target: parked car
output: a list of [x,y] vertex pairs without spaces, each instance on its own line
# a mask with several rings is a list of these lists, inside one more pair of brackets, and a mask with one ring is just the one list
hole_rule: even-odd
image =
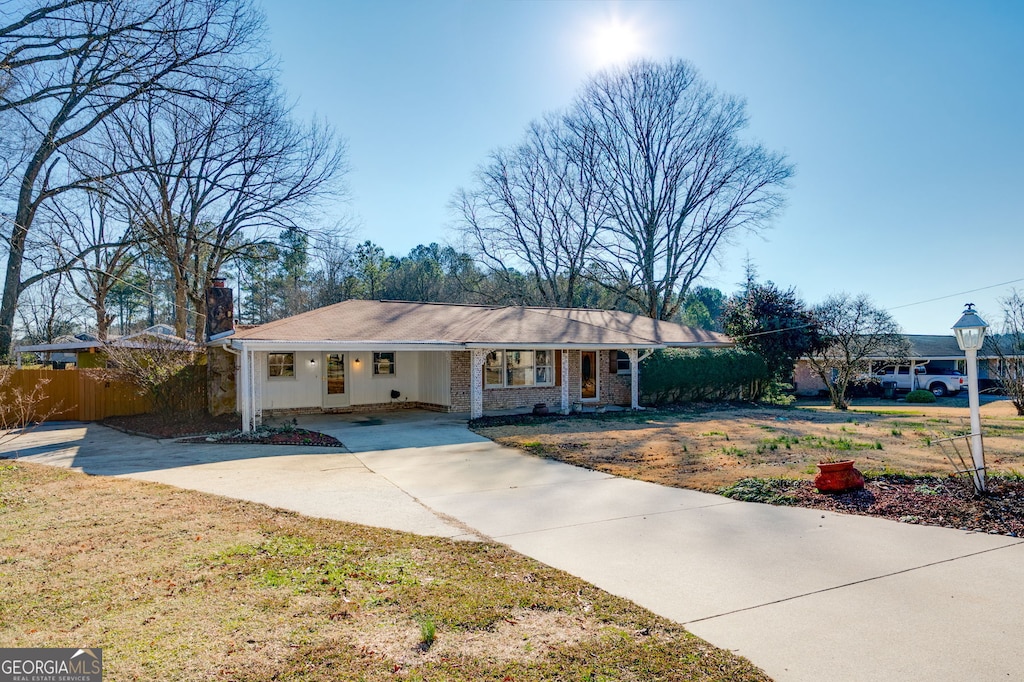
[[[926,365],[915,366],[916,388],[930,391],[938,397],[958,394],[966,385],[966,378],[958,371],[945,368],[932,368]],[[874,375],[878,382],[895,381],[897,391],[910,391],[913,387],[908,366],[898,367],[898,372],[894,372],[894,367],[888,367]]]

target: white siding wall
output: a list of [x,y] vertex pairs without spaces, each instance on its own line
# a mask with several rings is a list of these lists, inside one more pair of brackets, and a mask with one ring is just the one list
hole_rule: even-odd
[[419,401],[439,405],[449,406],[451,394],[450,388],[451,376],[451,352],[419,352],[419,359],[420,372],[419,381]]
[[[318,406],[322,404],[322,391],[320,378],[321,356],[319,352],[295,352],[295,378],[268,378],[267,353],[257,353],[262,388],[264,409],[286,409]],[[310,363],[311,359],[315,360],[315,366]]]
[[[372,376],[372,351],[347,352],[347,387],[351,405],[391,403],[391,390],[398,390],[401,394],[399,401],[417,401],[448,405],[450,392],[449,352],[396,352],[396,372],[394,376]],[[295,378],[269,379],[267,372],[267,353],[258,353],[258,363],[262,384],[264,409],[316,408],[322,406],[322,354],[318,352],[295,352]],[[309,363],[312,358],[316,364]]]
[[396,352],[396,373],[392,376],[373,376],[372,371],[373,352],[369,351],[349,352],[348,372],[351,405],[389,403],[393,401],[390,395],[392,390],[398,390],[401,394],[399,401],[418,401],[419,371],[418,352]]

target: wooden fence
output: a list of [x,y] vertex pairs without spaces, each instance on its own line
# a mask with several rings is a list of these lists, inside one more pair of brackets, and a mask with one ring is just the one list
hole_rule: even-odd
[[134,387],[126,383],[104,379],[102,371],[85,369],[52,370],[48,369],[17,369],[12,374],[12,386],[29,392],[41,381],[48,380],[42,391],[45,397],[37,407],[36,419],[45,417],[49,420],[97,421],[107,417],[145,413],[151,410],[150,400],[145,396],[140,395]]

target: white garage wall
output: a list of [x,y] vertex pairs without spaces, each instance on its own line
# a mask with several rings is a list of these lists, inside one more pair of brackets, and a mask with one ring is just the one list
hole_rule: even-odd
[[419,352],[420,371],[419,380],[419,401],[427,403],[450,406],[450,380],[451,376],[450,365],[451,352]]
[[352,405],[389,403],[393,401],[390,395],[392,390],[397,390],[401,393],[400,402],[418,400],[419,374],[419,352],[396,352],[396,373],[392,376],[372,376],[373,353],[369,351],[358,351],[349,353],[348,373],[350,389],[350,400]]
[[[295,377],[281,378],[268,378],[267,353],[257,353],[262,388],[264,409],[285,409],[320,406],[322,402],[322,391],[320,379],[321,355],[317,352],[295,352]],[[311,364],[309,360],[314,360],[316,364]]]
[[[392,376],[372,376],[372,351],[347,352],[347,387],[351,405],[392,403],[391,390],[398,390],[401,395],[397,402],[417,401],[448,405],[450,392],[449,352],[396,352],[396,373]],[[264,409],[282,409],[315,408],[322,406],[322,354],[318,352],[295,352],[295,378],[269,378],[267,374],[267,353],[258,353],[258,365],[262,380]]]

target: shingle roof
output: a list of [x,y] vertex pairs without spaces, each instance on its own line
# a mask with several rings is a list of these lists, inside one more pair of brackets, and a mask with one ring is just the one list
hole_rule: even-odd
[[721,334],[615,311],[526,307],[505,307],[390,301],[350,300],[235,333],[233,338],[239,340],[285,341],[307,342],[313,341],[470,344],[584,344],[629,347],[635,346],[730,345],[732,340]]

